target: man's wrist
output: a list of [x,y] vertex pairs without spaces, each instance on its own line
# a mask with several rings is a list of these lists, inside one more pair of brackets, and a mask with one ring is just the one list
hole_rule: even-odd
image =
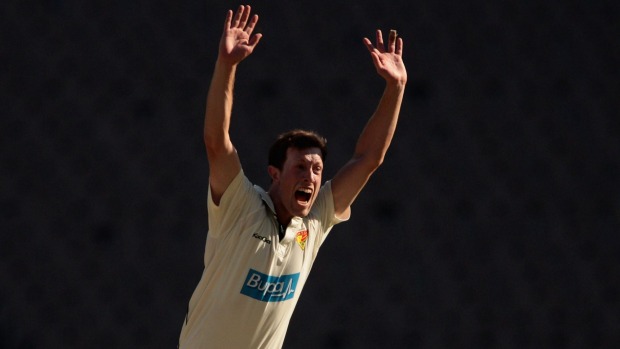
[[386,81],[386,89],[389,89],[399,91],[403,91],[405,88],[406,84],[406,80],[402,81],[392,80],[394,81]]
[[230,62],[221,58],[222,57],[218,57],[215,64],[216,69],[222,70],[225,71],[232,71],[236,70],[236,68],[239,62]]

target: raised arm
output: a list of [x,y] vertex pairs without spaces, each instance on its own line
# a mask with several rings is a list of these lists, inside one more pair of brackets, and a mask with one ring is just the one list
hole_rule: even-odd
[[396,31],[391,30],[387,47],[384,44],[381,30],[377,30],[375,47],[368,38],[364,38],[364,42],[371,56],[373,62],[378,73],[386,82],[385,90],[376,110],[368,121],[357,142],[353,157],[338,172],[332,181],[332,189],[336,216],[344,218],[349,214],[350,206],[365,185],[372,174],[382,163],[395,131],[407,80],[407,73],[402,59],[403,43],[402,39],[397,37]]
[[219,52],[207,98],[204,128],[204,139],[209,163],[211,192],[214,202],[218,205],[221,197],[231,182],[241,169],[241,165],[238,156],[229,136],[229,131],[233,102],[233,94],[236,70],[238,64],[252,53],[262,36],[261,34],[251,35],[259,18],[256,14],[250,18],[251,6],[240,6],[237,12],[233,15],[233,11],[229,10],[225,20],[223,32],[219,46]]

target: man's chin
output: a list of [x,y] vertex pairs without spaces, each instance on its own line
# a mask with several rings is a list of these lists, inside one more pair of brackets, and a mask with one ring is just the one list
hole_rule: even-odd
[[297,216],[303,218],[307,217],[309,215],[310,211],[311,210],[305,210],[298,212]]
[[297,206],[298,206],[296,210],[295,215],[302,218],[308,216],[308,215],[310,212],[311,208],[311,204],[299,204],[298,202]]

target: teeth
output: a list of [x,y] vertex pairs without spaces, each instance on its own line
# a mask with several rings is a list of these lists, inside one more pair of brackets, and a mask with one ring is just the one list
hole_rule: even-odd
[[305,193],[310,194],[312,193],[312,190],[308,188],[300,188],[299,191],[301,191]]

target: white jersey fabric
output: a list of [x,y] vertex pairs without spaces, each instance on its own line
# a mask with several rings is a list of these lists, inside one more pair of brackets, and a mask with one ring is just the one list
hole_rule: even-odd
[[330,181],[326,182],[320,191],[308,217],[294,217],[288,226],[283,239],[279,238],[279,224],[276,218],[273,204],[268,194],[258,186],[253,186],[241,170],[223,195],[218,206],[213,202],[209,188],[208,208],[209,226],[204,258],[205,267],[201,278],[190,300],[188,311],[179,339],[179,348],[281,348],[294,309],[320,247],[333,226],[342,221],[335,216]]

